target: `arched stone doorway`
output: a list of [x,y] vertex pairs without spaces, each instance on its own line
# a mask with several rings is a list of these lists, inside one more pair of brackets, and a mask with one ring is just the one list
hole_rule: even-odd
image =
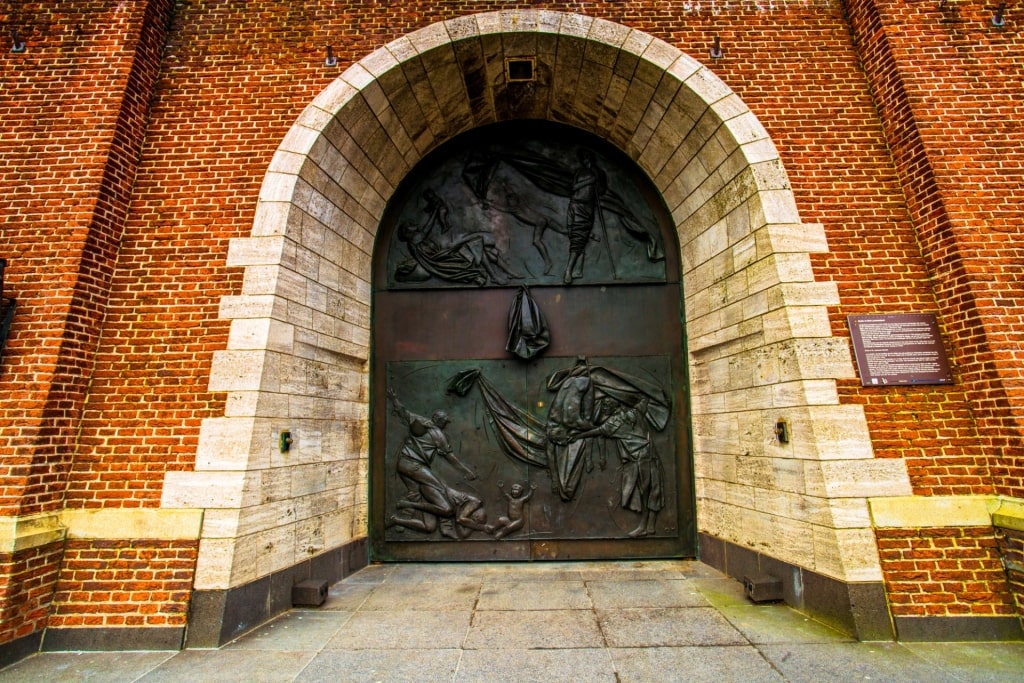
[[[228,263],[246,268],[243,291],[222,301],[221,316],[233,320],[228,349],[216,353],[209,387],[228,395],[225,417],[204,421],[194,471],[168,473],[162,506],[205,509],[195,591],[232,595],[298,565],[359,545],[366,538],[368,499],[371,254],[387,203],[404,177],[427,153],[460,133],[491,122],[530,118],[558,121],[602,137],[636,162],[664,197],[678,239],[685,303],[698,529],[702,538],[730,544],[839,581],[880,585],[881,576],[866,497],[910,494],[904,462],[874,459],[862,409],[839,404],[834,379],[854,376],[845,340],[832,337],[826,307],[838,302],[834,284],[814,282],[809,254],[827,249],[821,226],[802,224],[784,170],[767,132],[737,96],[702,64],[649,35],[601,19],[547,11],[506,11],[468,16],[429,26],[388,44],[348,69],[313,101],[283,140],[264,181],[251,237],[233,241]],[[513,64],[533,60],[536,78],[531,83],[513,83]],[[775,424],[785,418],[794,437],[786,444],[775,439]],[[279,449],[281,432],[292,435],[292,449]]]

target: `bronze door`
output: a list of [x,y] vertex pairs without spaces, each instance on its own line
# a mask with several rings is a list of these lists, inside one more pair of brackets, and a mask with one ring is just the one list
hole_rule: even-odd
[[695,533],[677,250],[664,207],[633,165],[599,140],[562,127],[533,123],[496,125],[456,140],[422,162],[392,200],[378,240],[375,269],[372,389],[371,538],[375,560],[576,559],[693,556]]

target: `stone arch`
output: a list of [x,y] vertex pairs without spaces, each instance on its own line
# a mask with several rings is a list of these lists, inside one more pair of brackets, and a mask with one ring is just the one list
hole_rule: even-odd
[[[560,12],[511,10],[463,17],[429,26],[389,43],[349,68],[309,105],[280,144],[263,182],[251,236],[231,242],[228,264],[246,268],[242,293],[223,299],[219,315],[232,321],[228,348],[215,354],[209,388],[228,395],[225,416],[203,422],[194,472],[171,472],[165,478],[162,506],[205,509],[196,590],[228,590],[288,569],[366,536],[371,255],[377,228],[390,194],[418,160],[442,142],[477,125],[514,118],[549,118],[604,136],[634,159],[659,188],[672,214],[679,238],[684,285],[699,530],[702,534],[844,582],[879,582],[881,574],[867,507],[867,497],[911,494],[903,461],[874,459],[861,407],[840,404],[834,380],[855,376],[847,344],[832,336],[826,307],[839,303],[835,285],[814,280],[809,254],[826,250],[823,226],[802,223],[779,156],[766,131],[737,95],[702,64],[653,36],[605,20]],[[504,79],[505,57],[536,57],[537,79],[517,92]],[[786,417],[793,433],[789,444],[776,441],[773,426]],[[287,453],[278,448],[281,431],[290,431],[295,443]]]

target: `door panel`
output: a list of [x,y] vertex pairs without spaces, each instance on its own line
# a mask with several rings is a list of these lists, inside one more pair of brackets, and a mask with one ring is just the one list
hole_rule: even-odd
[[[677,247],[665,207],[638,170],[604,142],[565,127],[519,124],[495,128],[440,149],[417,168],[392,199],[378,238],[374,272],[371,464],[371,539],[375,560],[518,560],[689,556],[696,550]],[[526,360],[506,351],[514,303],[528,295],[545,319],[548,345]]]

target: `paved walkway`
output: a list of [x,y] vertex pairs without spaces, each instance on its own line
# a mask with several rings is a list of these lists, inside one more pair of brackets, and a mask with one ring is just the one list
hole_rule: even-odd
[[741,584],[695,561],[577,563],[373,565],[335,585],[321,608],[295,610],[215,651],[42,653],[0,670],[0,683],[17,681],[259,682],[324,681],[481,682],[608,683],[664,682],[858,681],[941,682],[954,681],[1024,681],[1024,643],[859,643],[781,604],[755,605],[745,599]]

